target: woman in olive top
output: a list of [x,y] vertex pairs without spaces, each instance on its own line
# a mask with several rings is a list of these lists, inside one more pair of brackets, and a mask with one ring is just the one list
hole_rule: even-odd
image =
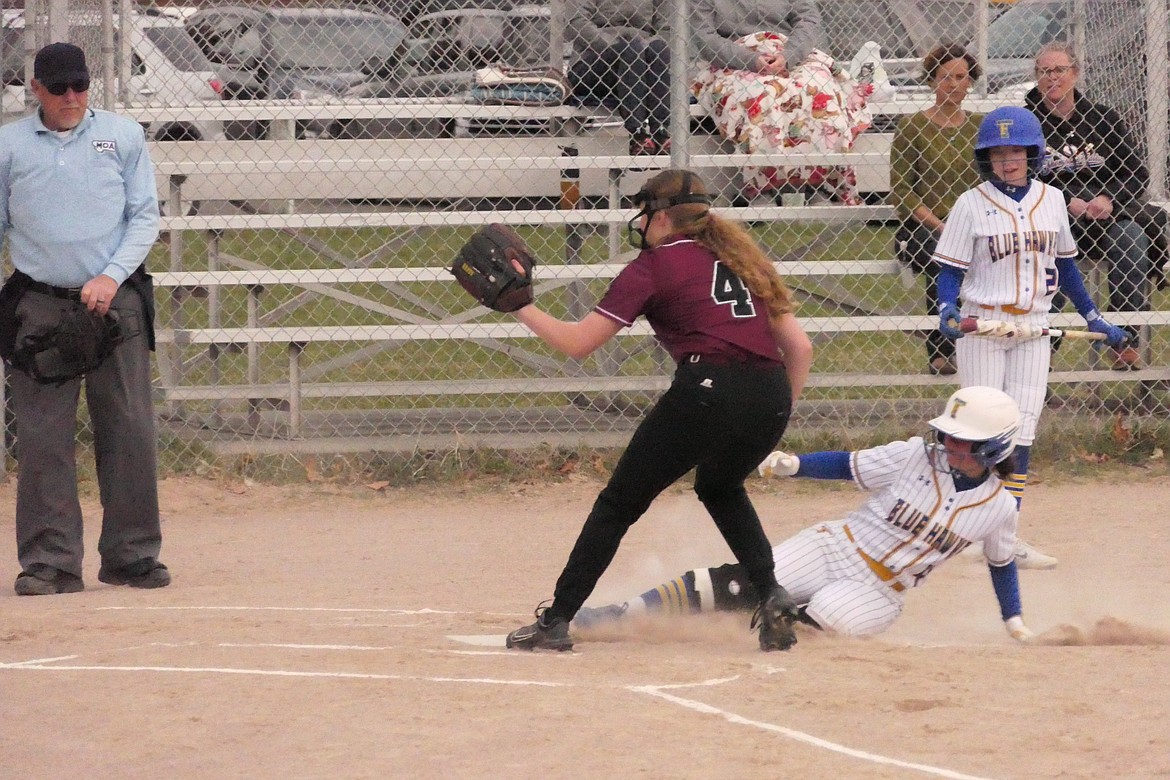
[[[966,112],[961,106],[973,82],[979,78],[981,71],[974,57],[958,44],[944,43],[931,50],[922,62],[925,76],[935,95],[934,106],[903,118],[894,136],[891,154],[891,200],[903,222],[898,238],[900,258],[926,277],[927,314],[937,315],[937,266],[931,262],[931,256],[950,210],[959,195],[980,182],[974,163],[974,143],[982,116]],[[941,337],[937,330],[932,330],[927,337],[928,370],[933,374],[955,374],[954,342]]]

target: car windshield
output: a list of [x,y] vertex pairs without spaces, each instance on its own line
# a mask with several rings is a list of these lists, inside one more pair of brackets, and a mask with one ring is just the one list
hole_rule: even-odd
[[318,18],[281,19],[272,27],[273,51],[278,53],[283,64],[293,67],[344,70],[358,70],[366,62],[372,59],[388,60],[403,37],[403,28],[392,23],[368,19]]
[[913,57],[916,53],[914,44],[906,30],[893,14],[882,12],[877,4],[853,2],[820,4],[821,12],[828,39],[829,53],[834,57],[848,61],[866,41],[873,40],[879,42],[882,47],[882,57],[887,58]]
[[1040,47],[1062,36],[1064,15],[1060,6],[1033,4],[1013,7],[997,18],[988,27],[988,59],[1031,59]]
[[144,31],[146,36],[177,69],[187,72],[202,72],[215,69],[196,45],[187,32],[181,27],[159,27],[147,27]]

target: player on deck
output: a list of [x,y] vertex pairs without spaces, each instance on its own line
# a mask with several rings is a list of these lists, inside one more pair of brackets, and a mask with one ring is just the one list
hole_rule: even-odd
[[[1039,121],[1028,109],[1004,106],[988,113],[980,125],[974,151],[982,183],[958,197],[940,237],[932,259],[941,266],[938,280],[940,332],[949,339],[961,339],[960,321],[965,317],[979,317],[1036,326],[1047,326],[1053,296],[1058,288],[1070,299],[1093,332],[1104,334],[1108,347],[1124,347],[1128,333],[1106,321],[1093,303],[1075,262],[1077,253],[1062,192],[1035,179],[1043,163],[1045,141]],[[1021,423],[1016,452],[1016,469],[1006,484],[1019,505],[1023,499],[1030,456],[1046,394],[1050,359],[1049,338],[1025,339],[977,336],[956,342],[958,376],[961,387],[980,385],[1002,389],[1020,405]],[[1020,542],[1016,560],[1021,568],[1053,568],[1058,561]]]
[[[966,387],[953,393],[940,415],[929,422],[934,434],[928,439],[917,437],[855,452],[819,452],[798,456],[776,451],[760,465],[760,474],[828,479],[849,479],[872,494],[863,505],[841,520],[813,525],[773,548],[777,579],[800,606],[801,619],[833,633],[851,636],[875,635],[889,628],[902,611],[905,591],[921,584],[930,572],[974,542],[982,541],[1004,624],[1012,637],[1022,642],[1033,636],[1023,621],[1014,553],[1017,509],[1002,480],[1012,469],[1014,438],[1020,423],[1017,404],[1003,392],[989,387]],[[740,566],[729,564],[716,568],[695,569],[624,604],[579,610],[573,624],[577,630],[629,615],[644,612],[682,613],[750,609],[757,599]]]

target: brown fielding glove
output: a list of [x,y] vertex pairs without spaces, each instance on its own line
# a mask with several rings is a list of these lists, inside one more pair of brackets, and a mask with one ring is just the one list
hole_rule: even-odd
[[[532,271],[537,261],[522,239],[510,228],[501,224],[490,224],[477,231],[459,252],[450,270],[462,287],[482,305],[501,312],[513,312],[533,302]],[[523,273],[517,271],[511,260],[516,260],[523,269]]]

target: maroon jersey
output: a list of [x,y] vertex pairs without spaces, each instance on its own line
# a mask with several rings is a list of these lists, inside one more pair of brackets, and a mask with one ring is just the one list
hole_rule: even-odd
[[767,308],[754,302],[746,285],[709,250],[690,239],[674,238],[657,247],[642,251],[614,280],[594,310],[625,326],[631,326],[639,315],[644,315],[660,342],[676,361],[689,354],[720,355],[739,360],[752,355],[780,362],[779,350],[771,331]]

